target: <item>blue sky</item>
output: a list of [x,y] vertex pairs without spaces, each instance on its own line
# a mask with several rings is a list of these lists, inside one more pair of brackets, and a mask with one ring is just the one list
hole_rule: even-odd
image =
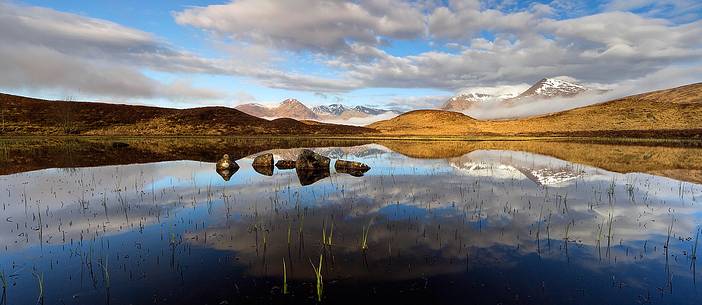
[[208,105],[234,105],[247,102],[274,103],[292,97],[311,105],[341,102],[350,105],[373,105],[406,109],[434,107],[455,93],[465,89],[504,86],[522,87],[545,77],[567,76],[582,83],[604,86],[623,86],[645,90],[702,81],[702,21],[702,4],[693,0],[662,1],[642,0],[585,1],[567,0],[541,1],[440,1],[362,0],[350,2],[305,0],[171,1],[0,1],[0,40],[16,42],[15,47],[0,47],[0,68],[11,72],[0,78],[0,88],[4,92],[54,99],[66,98],[146,104],[180,108]]

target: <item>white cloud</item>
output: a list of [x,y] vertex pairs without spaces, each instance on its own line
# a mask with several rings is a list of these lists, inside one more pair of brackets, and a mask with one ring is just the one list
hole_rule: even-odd
[[226,4],[190,8],[174,14],[176,20],[179,24],[194,26],[239,40],[294,50],[313,50],[334,53],[348,51],[351,47],[351,42],[360,42],[364,44],[378,45],[383,37],[400,38],[414,38],[424,33],[423,17],[417,8],[406,2],[395,0],[365,0],[357,2],[305,0],[277,1],[273,0],[241,0]]
[[[14,43],[2,46],[0,87],[79,91],[97,95],[141,98],[146,97],[191,100],[224,98],[228,94],[216,90],[195,87],[184,78],[169,84],[160,82],[144,74],[145,69],[176,74],[243,75],[271,88],[339,94],[362,88],[430,88],[451,91],[474,87],[514,86],[557,75],[568,75],[589,83],[616,84],[644,78],[675,66],[700,67],[702,55],[702,21],[694,12],[700,5],[695,1],[612,1],[600,8],[603,12],[587,15],[578,1],[556,0],[548,4],[533,4],[523,9],[509,1],[441,1],[361,0],[352,2],[300,0],[283,1],[263,0],[239,0],[224,4],[189,8],[173,13],[175,22],[209,32],[215,47],[226,52],[230,57],[209,58],[180,49],[152,34],[107,21],[47,9],[0,2],[0,40]],[[409,40],[430,46],[430,51],[400,55],[385,47],[401,40]],[[320,65],[323,75],[290,68],[304,59],[306,64]],[[417,99],[403,101],[415,108],[436,102]],[[433,46],[452,46],[449,52]],[[676,73],[677,80],[691,78]],[[620,12],[645,10],[649,13]],[[563,11],[573,11],[574,19]],[[397,106],[401,101],[388,100]]]

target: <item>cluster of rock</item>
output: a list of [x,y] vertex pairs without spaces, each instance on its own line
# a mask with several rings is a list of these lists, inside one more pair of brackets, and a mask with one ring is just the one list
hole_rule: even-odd
[[[275,164],[273,154],[269,153],[262,154],[255,157],[252,164],[255,171],[263,175],[269,176],[273,175],[274,166],[281,170],[295,169],[301,185],[308,185],[330,176],[330,167],[331,159],[307,149],[304,149],[298,156],[296,160],[279,160]],[[335,170],[340,173],[347,173],[357,177],[361,176],[371,168],[367,165],[356,161],[337,160],[335,163]],[[222,159],[217,162],[217,172],[227,181],[239,168],[236,162],[229,160],[229,155],[225,155]]]

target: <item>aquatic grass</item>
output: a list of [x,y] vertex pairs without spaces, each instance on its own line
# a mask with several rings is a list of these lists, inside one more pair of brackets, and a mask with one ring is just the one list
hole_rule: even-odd
[[701,229],[698,227],[696,234],[695,241],[691,254],[691,268],[694,268],[694,266],[696,262],[697,257],[697,253],[699,238],[700,232],[702,229]]
[[288,294],[287,275],[285,258],[282,259],[283,267],[283,294],[286,295]]
[[108,265],[108,259],[109,258],[105,257],[105,263],[103,264],[99,262],[98,261],[98,265],[102,268],[103,272],[103,273],[105,288],[108,289],[110,288],[110,275]]
[[666,249],[666,252],[669,248],[670,242],[670,238],[672,234],[673,229],[673,225],[675,221],[675,218],[673,217],[667,231],[667,237],[666,241],[664,245],[664,249]]
[[35,272],[32,274],[37,278],[38,292],[37,304],[44,304],[44,277],[43,273],[39,274]]
[[316,288],[317,298],[318,302],[321,302],[321,300],[323,293],[323,280],[322,271],[323,257],[323,253],[320,253],[319,262],[319,264],[317,268],[312,261],[310,260],[310,264],[311,264],[315,274],[316,280]]
[[373,221],[373,219],[371,219],[368,224],[367,226],[363,226],[362,230],[361,249],[362,251],[366,251],[368,248],[368,242],[367,244],[369,232]]
[[6,291],[8,287],[6,276],[5,277],[4,271],[0,270],[0,284],[2,284],[2,287],[3,291]]

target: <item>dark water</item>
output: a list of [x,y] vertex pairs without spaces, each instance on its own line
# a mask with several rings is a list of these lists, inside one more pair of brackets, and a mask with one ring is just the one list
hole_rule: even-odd
[[[699,165],[678,162],[698,150],[675,152],[653,148],[651,161],[675,166],[661,169],[668,177],[645,173],[608,170],[532,152],[486,147],[446,155],[438,143],[413,143],[411,147],[398,143],[347,143],[342,147],[318,147],[313,150],[330,158],[362,161],[372,168],[361,178],[331,170],[330,176],[315,181],[303,176],[303,187],[295,170],[275,170],[272,176],[260,175],[251,166],[252,158],[223,147],[210,150],[204,160],[225,153],[236,156],[240,169],[226,182],[210,162],[151,157],[140,164],[123,156],[84,167],[58,168],[33,160],[31,152],[22,157],[5,155],[4,167],[20,168],[24,161],[29,168],[0,176],[0,270],[6,283],[1,304],[218,304],[313,303],[346,304],[377,303],[448,304],[701,304],[702,298],[695,252],[702,216],[702,186],[679,177],[679,172]],[[292,142],[272,151],[276,160],[295,158],[300,151]],[[80,163],[88,157],[76,154],[57,159]],[[612,151],[622,150],[636,158],[633,148],[611,146]]]

